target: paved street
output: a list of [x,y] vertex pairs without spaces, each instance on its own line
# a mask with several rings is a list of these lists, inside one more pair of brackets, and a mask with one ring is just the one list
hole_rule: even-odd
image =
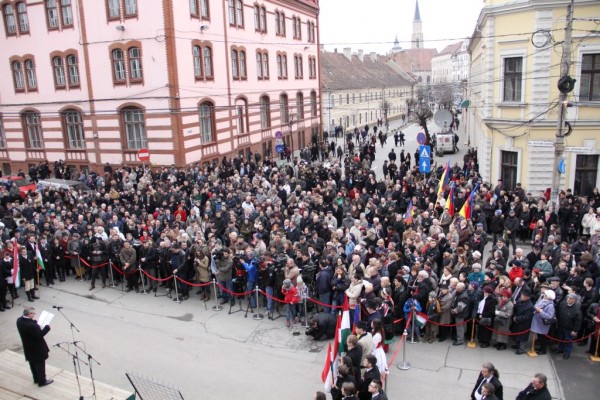
[[[284,319],[256,321],[242,312],[228,315],[228,308],[218,313],[210,309],[214,302],[208,304],[208,309],[196,298],[178,304],[165,297],[122,292],[113,288],[99,289],[90,294],[86,283],[70,281],[52,288],[41,287],[41,299],[33,303],[39,312],[45,309],[53,312],[52,305],[59,305],[82,333],[75,333],[75,340],[84,341],[88,350],[102,365],[93,370],[98,380],[126,389],[130,387],[124,372],[133,372],[179,388],[186,399],[213,399],[232,398],[255,399],[284,397],[291,400],[311,399],[313,391],[322,389],[320,377],[325,357],[326,343],[316,343],[306,338],[301,327],[291,332],[284,326]],[[563,398],[554,369],[548,356],[530,359],[526,356],[517,357],[511,351],[499,352],[494,349],[471,349],[451,346],[449,341],[441,344],[408,344],[407,359],[414,367],[407,372],[392,366],[388,382],[389,399],[409,398],[439,398],[464,400],[469,394],[483,361],[492,361],[501,372],[507,400],[512,399],[529,381],[534,372],[546,373],[550,380],[549,388],[555,398]],[[0,322],[4,328],[0,341],[0,348],[21,351],[19,338],[14,324],[22,306],[30,304],[19,297],[14,309],[0,314]],[[58,313],[47,337],[49,345],[72,340],[68,322]],[[53,348],[48,363],[72,371],[71,359],[59,349]],[[575,358],[569,364],[584,363]],[[89,376],[85,366],[84,375]]]

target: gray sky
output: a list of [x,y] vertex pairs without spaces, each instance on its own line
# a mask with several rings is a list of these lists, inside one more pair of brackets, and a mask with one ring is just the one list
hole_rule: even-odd
[[[381,54],[387,53],[393,45],[393,40],[397,34],[401,48],[410,48],[415,5],[415,0],[320,0],[320,41],[329,52],[338,47],[338,51],[345,47],[351,47],[353,52],[360,48],[367,52],[376,51]],[[440,50],[447,45],[469,36],[473,33],[479,13],[484,4],[483,0],[419,0],[419,5],[425,43],[425,47],[432,47]]]

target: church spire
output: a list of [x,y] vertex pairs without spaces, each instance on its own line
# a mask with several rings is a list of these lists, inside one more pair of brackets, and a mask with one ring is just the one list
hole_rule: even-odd
[[416,0],[416,6],[415,10],[414,21],[421,21],[418,0]]

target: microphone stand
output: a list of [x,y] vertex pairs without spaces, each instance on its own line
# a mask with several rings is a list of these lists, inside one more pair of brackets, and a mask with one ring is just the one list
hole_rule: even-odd
[[[80,332],[70,319],[66,316],[62,310],[63,307],[59,307],[57,306],[56,308],[61,315],[65,318],[70,325],[71,332],[73,341],[73,344],[76,344],[74,331],[76,330],[79,334]],[[77,361],[77,367],[79,371],[79,374],[81,374],[81,368],[79,362],[80,359],[77,352],[77,346],[75,346],[75,354],[74,363],[76,359]]]
[[[95,381],[93,373],[93,363],[95,363],[99,366],[102,366],[101,365],[97,360],[93,358],[91,354],[87,353],[84,342],[74,342],[75,347],[82,351],[84,355],[88,356],[87,357],[90,375],[93,391],[92,395],[95,400],[96,398],[96,392]],[[78,343],[83,343],[84,347],[83,348],[78,345]]]
[[54,347],[57,347],[66,352],[72,359],[74,371],[76,378],[78,388],[79,396],[79,400],[84,400],[81,387],[78,370],[79,362],[89,365],[85,361],[80,359],[77,354],[77,351],[74,352],[76,353],[72,353],[69,348],[65,348],[60,345],[65,344],[74,344],[76,350],[77,348],[76,342],[70,343],[72,342],[61,342],[54,345]]

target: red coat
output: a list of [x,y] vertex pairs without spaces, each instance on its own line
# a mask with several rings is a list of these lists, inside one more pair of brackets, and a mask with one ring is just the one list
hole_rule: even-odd
[[292,285],[290,289],[288,290],[284,288],[282,288],[282,294],[284,295],[284,299],[285,303],[290,304],[294,304],[298,303],[300,298],[299,297],[296,287]]
[[523,276],[523,268],[521,267],[515,266],[513,265],[509,273],[509,277],[511,281],[511,283],[515,283],[514,282],[517,277],[522,278]]

